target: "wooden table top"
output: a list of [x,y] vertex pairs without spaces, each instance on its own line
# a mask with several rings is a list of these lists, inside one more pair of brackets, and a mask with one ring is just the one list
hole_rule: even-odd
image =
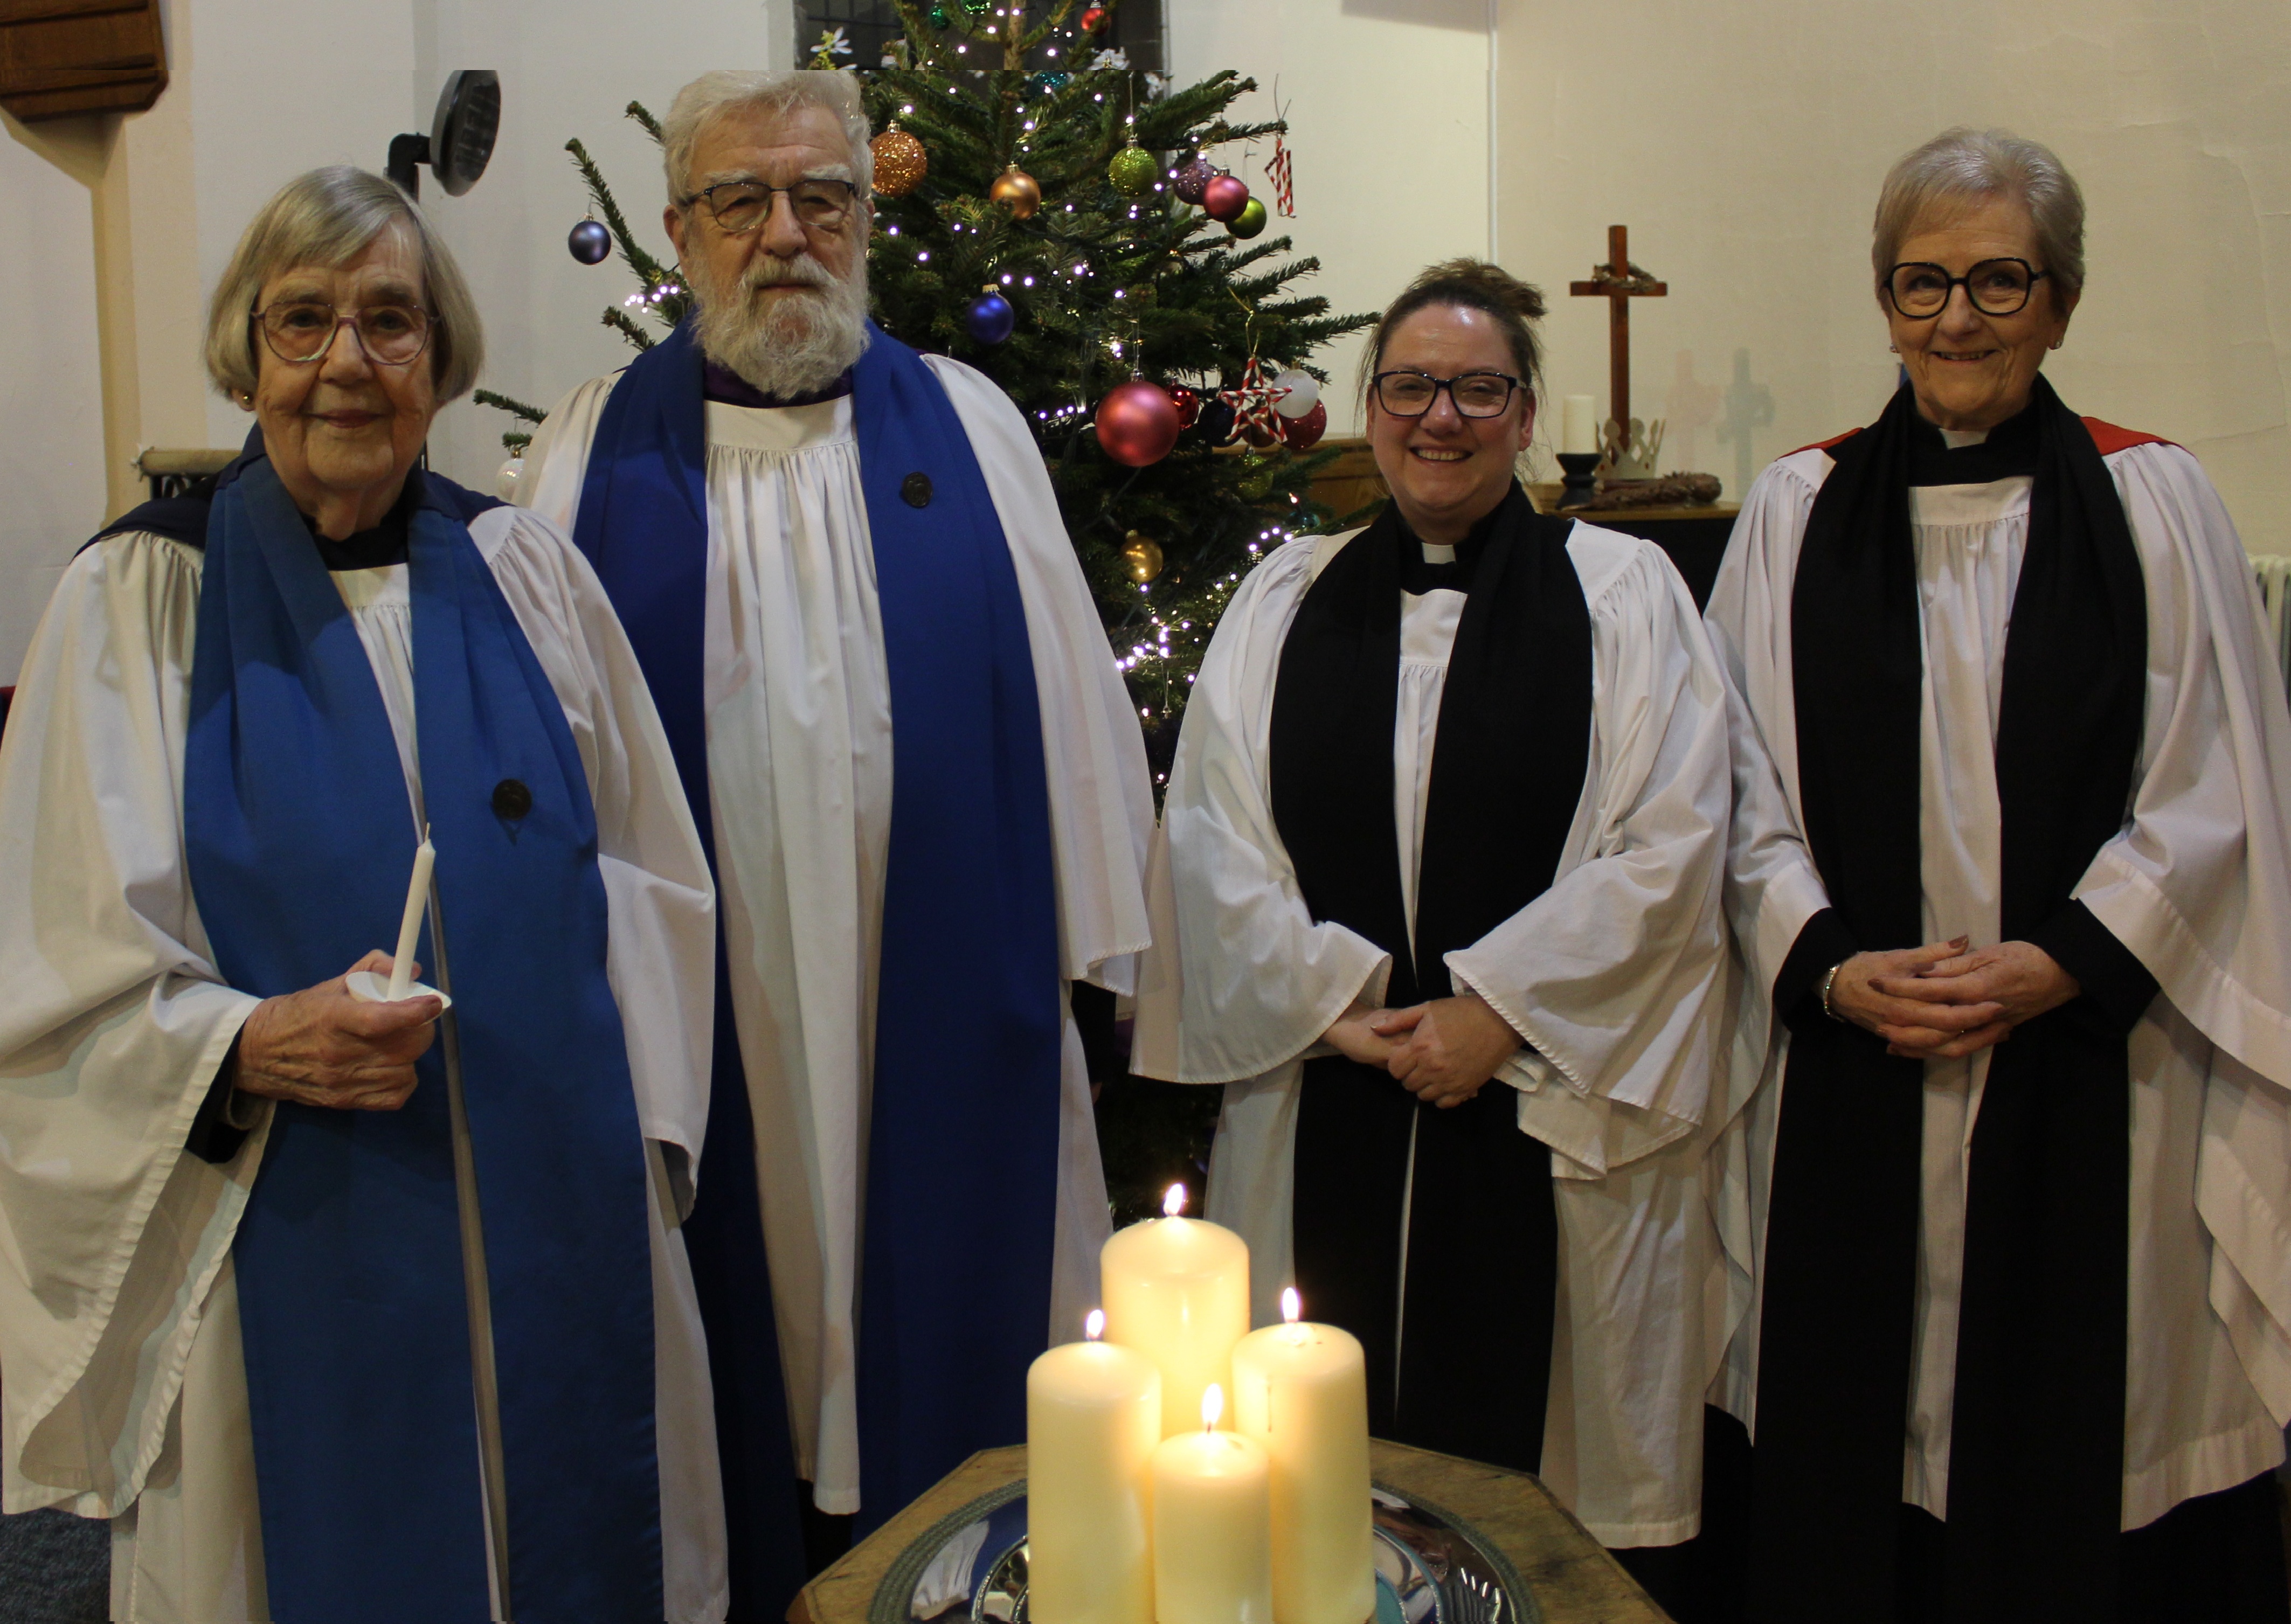
[[[1509,1559],[1530,1588],[1547,1624],[1669,1624],[1667,1616],[1569,1512],[1531,1475],[1378,1440],[1371,1442],[1371,1467],[1376,1480],[1451,1511]],[[977,1499],[1023,1477],[1026,1452],[1022,1445],[978,1452],[803,1588],[787,1612],[790,1624],[864,1624],[877,1589],[899,1555],[932,1526]]]
[[[1667,506],[1622,507],[1605,509],[1576,509],[1567,511],[1596,525],[1617,519],[1654,521],[1704,519],[1730,521],[1740,512],[1739,503],[1719,501],[1708,503]],[[1555,512],[1563,486],[1559,481],[1531,483],[1525,487],[1531,502],[1539,513]]]

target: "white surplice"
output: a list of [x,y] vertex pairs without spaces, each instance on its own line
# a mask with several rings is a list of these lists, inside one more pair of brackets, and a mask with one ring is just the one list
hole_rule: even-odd
[[[2123,1527],[2142,1527],[2183,1499],[2243,1483],[2283,1459],[2282,1425],[2291,1419],[2291,719],[2260,639],[2247,558],[2197,460],[2180,447],[2150,444],[2106,457],[2140,556],[2149,609],[2147,710],[2131,816],[2123,832],[2102,848],[2073,893],[2159,981],[2162,991],[2128,1040],[2132,1111],[2128,1355]],[[1745,968],[1725,1103],[1714,1105],[1713,1186],[1724,1261],[1713,1282],[1713,1326],[1725,1352],[1712,1397],[1754,1428],[1760,1272],[1789,1033],[1771,1017],[1772,984],[1805,922],[1829,900],[1805,845],[1799,802],[1789,612],[1798,555],[1813,502],[1833,462],[1815,447],[1771,464],[1744,503],[1707,617],[1729,674],[1738,786],[1727,904]],[[1924,939],[1998,940],[2000,867],[1995,736],[2010,608],[2029,530],[2030,478],[1910,491],[1924,653],[1920,833]],[[1903,1499],[1945,1516],[1966,1181],[1988,1054],[1926,1065],[1915,1351],[1904,1457]]]
[[[860,1508],[856,1341],[879,956],[892,786],[892,720],[873,558],[849,397],[776,409],[707,404],[708,563],[704,658],[710,784],[734,1008],[754,1120],[763,1224],[797,1465],[823,1511],[848,1514]],[[936,356],[924,358],[946,389],[985,474],[1016,568],[1040,697],[1065,977],[1127,993],[1146,930],[1141,878],[1153,813],[1141,736],[1032,438],[1009,399],[974,368]],[[1072,1340],[1097,1295],[1097,1257],[1111,1226],[1081,1043],[1069,1017],[1065,1041],[1053,1294],[1046,1341]],[[530,505],[570,527],[577,513],[591,441],[616,374],[583,384],[551,411],[528,453]]]
[[[230,1242],[263,1155],[269,1108],[231,1162],[213,1166],[183,1150],[192,1119],[255,998],[224,985],[213,964],[184,866],[182,767],[203,554],[171,539],[129,532],[86,549],[66,572],[31,646],[0,758],[0,1477],[10,1513],[52,1506],[114,1521],[113,1617],[149,1624],[203,1624],[269,1617]],[[563,708],[594,800],[609,923],[607,973],[623,1016],[639,1117],[647,1145],[665,1602],[671,1620],[721,1620],[727,1607],[726,1541],[705,1347],[664,1156],[697,1162],[706,1108],[713,921],[712,888],[658,720],[608,599],[569,542],[534,515],[496,508],[469,527]],[[409,774],[409,819],[419,801],[406,566],[334,576],[368,655]]]
[[[1590,611],[1595,679],[1587,779],[1551,788],[1576,810],[1551,888],[1476,943],[1445,956],[1452,977],[1483,996],[1527,1042],[1497,1077],[1518,1091],[1519,1129],[1550,1146],[1560,1234],[1558,1298],[1541,1476],[1602,1541],[1613,1547],[1674,1544],[1699,1528],[1701,1410],[1708,1370],[1700,1319],[1708,1243],[1698,1134],[1724,1015],[1727,964],[1719,895],[1729,792],[1723,682],[1687,591],[1659,548],[1578,521],[1566,544]],[[1324,1053],[1320,1035],[1357,998],[1382,1003],[1390,957],[1342,924],[1314,921],[1271,815],[1267,741],[1281,651],[1305,591],[1347,536],[1289,543],[1242,583],[1220,622],[1190,697],[1149,883],[1156,944],[1142,967],[1132,1068],[1149,1076],[1225,1086],[1207,1211],[1250,1242],[1254,1320],[1269,1323],[1292,1271],[1293,1156],[1302,1061]],[[1395,736],[1394,812],[1404,896],[1412,921],[1425,803],[1445,671],[1465,597],[1445,589],[1404,598]]]

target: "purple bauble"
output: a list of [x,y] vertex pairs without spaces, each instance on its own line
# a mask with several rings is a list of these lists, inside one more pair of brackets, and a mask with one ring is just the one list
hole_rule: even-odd
[[1205,157],[1197,156],[1174,171],[1173,178],[1175,193],[1180,200],[1189,205],[1199,205],[1202,201],[1206,187],[1218,173]]
[[576,261],[585,265],[595,265],[603,261],[611,251],[612,242],[609,231],[602,223],[593,220],[584,220],[572,228],[567,239],[568,251]]
[[998,293],[989,291],[983,293],[968,307],[964,318],[967,331],[976,342],[987,345],[1000,345],[1009,337],[1014,328],[1016,313],[1010,302]]

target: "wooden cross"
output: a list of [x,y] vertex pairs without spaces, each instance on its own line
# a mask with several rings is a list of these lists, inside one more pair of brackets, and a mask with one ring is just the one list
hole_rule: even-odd
[[1618,425],[1627,446],[1631,434],[1629,385],[1629,299],[1643,296],[1666,296],[1668,284],[1656,280],[1628,260],[1628,227],[1612,224],[1608,231],[1609,258],[1606,263],[1595,265],[1591,280],[1571,283],[1571,294],[1578,296],[1604,296],[1610,300],[1611,376],[1611,417]]

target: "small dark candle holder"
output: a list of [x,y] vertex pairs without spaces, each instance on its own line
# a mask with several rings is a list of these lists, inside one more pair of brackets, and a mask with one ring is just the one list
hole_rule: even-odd
[[1563,509],[1587,505],[1596,494],[1596,472],[1604,458],[1601,453],[1564,453],[1557,454],[1557,460],[1565,475],[1558,505]]

